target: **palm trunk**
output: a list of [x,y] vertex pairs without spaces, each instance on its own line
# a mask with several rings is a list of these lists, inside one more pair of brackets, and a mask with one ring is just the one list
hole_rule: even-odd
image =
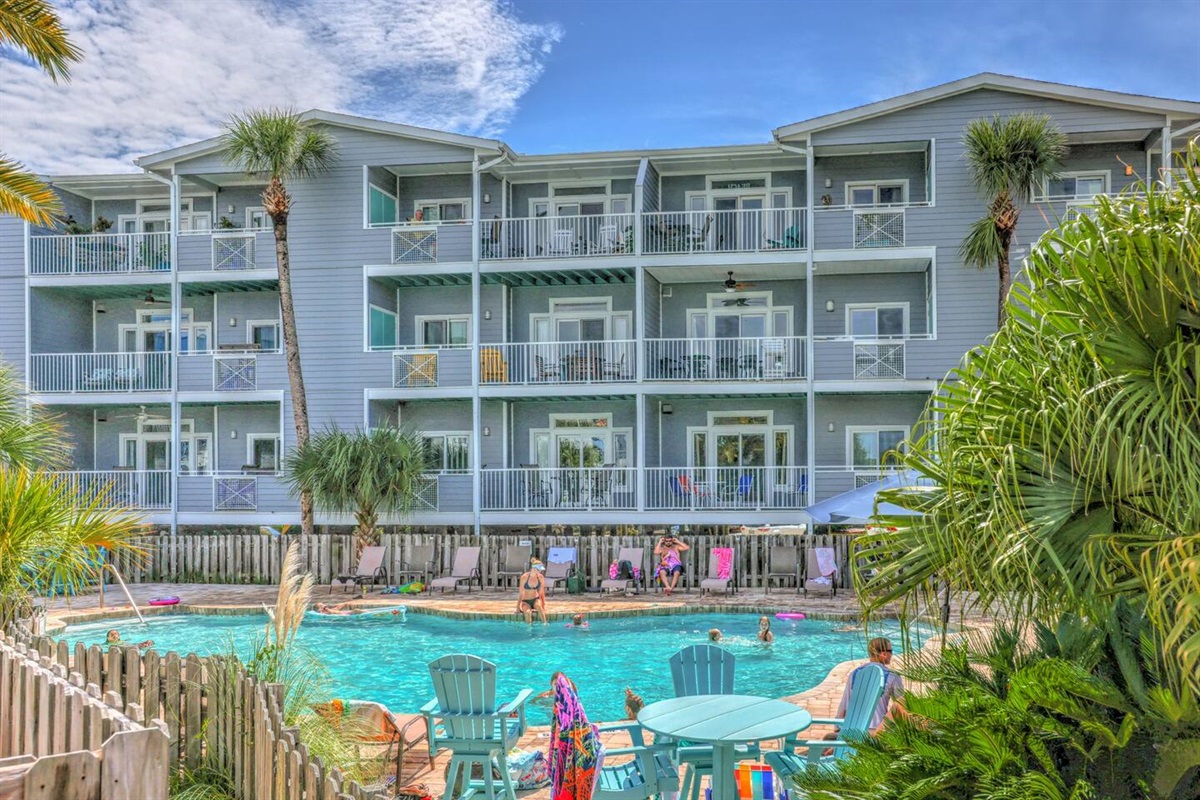
[[[278,269],[283,341],[288,374],[297,444],[298,448],[306,445],[309,439],[309,420],[302,372],[294,303],[291,284],[287,221],[290,199],[278,178],[273,178],[264,195],[264,203],[268,210],[283,208],[272,215]],[[302,491],[300,499],[302,532],[306,535],[311,535],[314,529],[313,506],[311,493]]]
[[1008,193],[1003,193],[997,197],[993,207],[993,219],[1000,246],[997,261],[999,286],[997,328],[1003,327],[1007,317],[1007,302],[1011,288],[1011,247],[1019,219],[1020,211]]
[[378,515],[372,510],[360,510],[354,513],[357,524],[355,534],[356,556],[356,562],[361,559],[362,553],[365,548],[374,544],[374,533],[378,520]]
[[1009,249],[1007,243],[998,257],[998,270],[999,286],[997,328],[1003,327],[1007,316],[1007,310],[1006,306],[1011,284],[1011,273]]

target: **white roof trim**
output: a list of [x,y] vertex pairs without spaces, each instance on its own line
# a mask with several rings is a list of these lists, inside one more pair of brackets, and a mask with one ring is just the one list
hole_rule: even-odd
[[[498,140],[486,139],[379,120],[314,109],[300,114],[302,120],[320,122],[339,127],[355,129],[474,149],[508,153],[508,147]],[[172,163],[216,151],[221,147],[221,135],[175,148],[146,155],[135,159],[135,163],[144,169],[166,166]]]
[[1075,102],[1141,111],[1200,117],[1200,102],[1169,99],[1087,88],[991,73],[981,73],[952,82],[780,127],[773,132],[777,140],[788,138],[864,120],[968,92],[987,88],[1059,99]]

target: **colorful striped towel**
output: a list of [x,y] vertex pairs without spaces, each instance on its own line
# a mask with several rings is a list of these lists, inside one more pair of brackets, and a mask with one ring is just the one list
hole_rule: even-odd
[[718,568],[716,577],[720,580],[729,580],[731,577],[734,552],[732,548],[713,548],[712,553],[717,556]]
[[577,694],[570,681],[560,674],[555,683],[555,699],[549,755],[552,800],[591,800],[597,777],[596,772],[601,751],[600,740],[596,726],[589,723]]

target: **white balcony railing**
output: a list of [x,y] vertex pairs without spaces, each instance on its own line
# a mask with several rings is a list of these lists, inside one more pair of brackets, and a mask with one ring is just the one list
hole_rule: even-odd
[[747,337],[724,339],[653,339],[645,341],[645,379],[658,381],[781,381],[805,378],[805,337]]
[[505,219],[497,219],[483,223],[482,246],[482,258],[486,260],[570,258],[632,254],[634,247],[635,214],[612,214]]
[[896,209],[876,210],[855,208],[853,215],[853,248],[858,249],[865,249],[891,247],[902,247],[905,243],[905,209]]
[[805,245],[805,208],[775,208],[771,209],[648,212],[643,215],[643,253],[652,254],[706,252],[757,252],[802,249]]
[[239,271],[256,269],[258,265],[256,255],[256,233],[252,231],[240,231],[236,232],[212,232],[212,270],[217,271]]
[[119,353],[34,354],[30,356],[30,386],[32,391],[50,393],[168,391],[171,387],[171,354],[166,352]]
[[482,511],[492,511],[624,509],[631,510],[636,508],[636,469],[628,467],[600,466],[602,467],[489,469],[482,470]]
[[236,355],[213,355],[213,391],[254,391],[257,387],[257,355],[249,353],[240,353]]
[[161,272],[170,270],[170,237],[168,233],[139,233],[135,234],[98,234],[30,236],[29,274],[42,275],[108,274]]
[[708,510],[796,510],[805,507],[808,488],[807,469],[799,466],[758,467],[667,467],[646,469],[647,491],[646,499],[647,509]]
[[237,474],[235,475],[213,475],[213,511],[257,511],[258,499],[258,477]]
[[480,383],[507,383],[522,384],[545,383],[572,384],[606,383],[632,381],[636,376],[635,362],[637,343],[633,340],[520,343],[484,345],[480,347]]
[[392,232],[392,264],[429,263],[437,263],[438,235],[438,226],[429,227],[395,227]]
[[853,374],[855,380],[902,380],[906,377],[905,364],[906,341],[900,340],[860,341],[856,340],[853,345]]
[[61,471],[53,473],[56,480],[66,483],[87,502],[98,501],[99,506],[106,509],[165,510],[171,507],[171,475],[169,470],[131,470],[120,469],[100,471]]

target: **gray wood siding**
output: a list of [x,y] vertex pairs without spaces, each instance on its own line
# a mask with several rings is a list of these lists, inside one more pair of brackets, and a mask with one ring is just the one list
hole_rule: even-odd
[[68,295],[57,291],[37,288],[31,289],[29,309],[32,322],[30,326],[31,353],[83,353],[92,352],[92,309],[89,301],[74,295]]
[[[847,204],[846,183],[906,180],[908,188],[908,202],[923,202],[927,201],[925,157],[924,153],[891,153],[878,155],[832,156],[816,157],[814,164],[815,191],[819,199],[828,194],[835,206]],[[831,181],[832,187],[825,187],[826,178]],[[802,182],[804,174],[798,173]]]
[[19,376],[23,375],[25,370],[26,328],[25,295],[26,289],[25,266],[25,223],[14,216],[0,215],[0,358],[14,366]]
[[[926,273],[893,273],[858,275],[818,275],[814,280],[814,336],[843,336],[848,334],[846,306],[853,304],[886,303],[909,303],[909,334],[922,334],[927,332]],[[834,312],[828,312],[825,307],[828,300],[834,300]],[[803,303],[803,296],[798,302]]]
[[[928,400],[928,395],[910,393],[883,396],[843,395],[818,394],[815,399],[815,432],[814,439],[815,459],[817,466],[838,466],[847,465],[847,426],[860,426],[915,425]],[[830,433],[827,426],[834,423],[835,430]]]
[[511,342],[532,342],[530,327],[530,314],[548,314],[551,299],[564,298],[611,298],[612,311],[634,311],[635,291],[632,281],[624,284],[608,284],[581,286],[523,287],[511,289],[512,301]]
[[661,202],[659,194],[659,174],[653,163],[648,163],[643,188],[643,211],[649,212],[659,210]]
[[766,398],[746,397],[693,399],[677,397],[663,400],[672,404],[673,414],[660,416],[661,434],[661,452],[659,457],[661,466],[687,466],[691,443],[687,433],[687,427],[703,427],[707,425],[709,412],[750,412],[772,411],[774,426],[793,426],[793,439],[792,443],[793,463],[802,463],[805,457],[805,448],[803,444],[805,433],[803,398]]
[[643,279],[644,303],[644,319],[642,329],[642,335],[646,338],[657,338],[661,336],[662,324],[662,311],[664,300],[661,296],[661,290],[662,286],[657,279],[647,273]]
[[[662,299],[661,338],[688,338],[692,335],[688,328],[688,310],[706,310],[711,295],[720,295],[717,302],[738,296],[725,294],[719,283],[671,283],[672,297]],[[772,292],[772,302],[776,309],[790,307],[792,311],[792,335],[802,335],[805,330],[805,298],[803,281],[755,281],[752,292]],[[785,335],[777,331],[774,335]]]

